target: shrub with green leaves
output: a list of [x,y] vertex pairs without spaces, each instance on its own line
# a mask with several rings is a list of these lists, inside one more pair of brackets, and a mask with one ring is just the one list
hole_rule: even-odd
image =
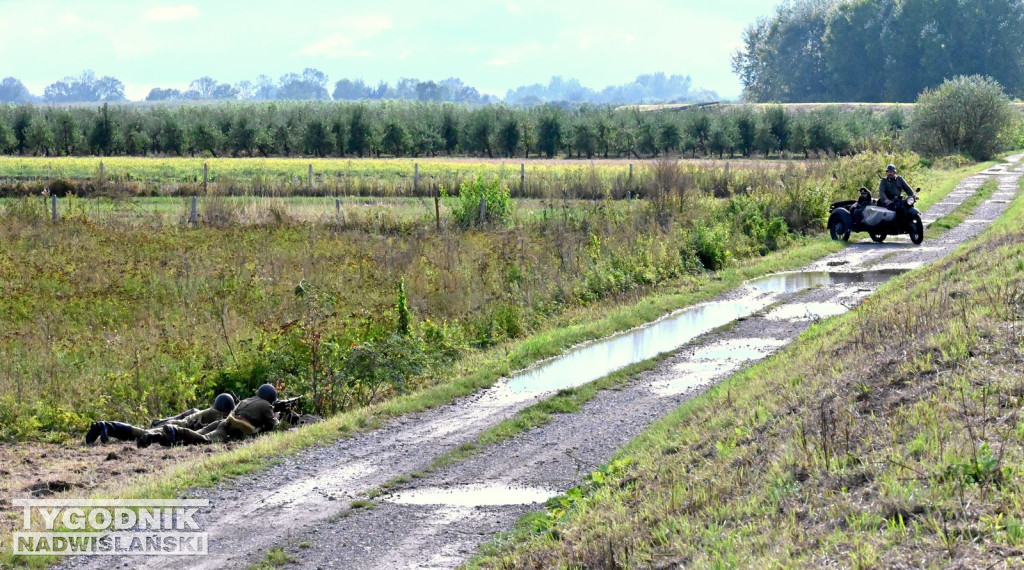
[[728,248],[730,236],[729,228],[723,224],[709,225],[699,221],[694,227],[690,240],[690,245],[701,264],[707,270],[717,270],[723,268],[732,255]]
[[930,156],[965,154],[979,161],[989,160],[1005,148],[1008,136],[1018,119],[1008,97],[999,83],[988,77],[973,75],[955,77],[945,82],[935,90],[926,90],[919,96],[912,118],[909,136],[912,148],[917,152]]
[[[459,190],[459,201],[452,213],[459,225],[464,228],[473,227],[488,224],[505,224],[511,219],[514,207],[509,190],[499,179],[486,180],[478,176],[476,179],[462,183]],[[483,201],[485,207],[480,207]]]

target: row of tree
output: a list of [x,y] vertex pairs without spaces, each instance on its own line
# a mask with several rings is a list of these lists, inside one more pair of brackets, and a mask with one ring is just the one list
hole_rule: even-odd
[[[271,100],[389,100],[393,99],[460,103],[474,105],[498,103],[496,96],[484,94],[454,77],[435,82],[402,77],[394,86],[384,81],[371,86],[360,79],[340,79],[329,92],[329,76],[316,68],[305,68],[302,73],[287,73],[277,80],[262,74],[254,81],[244,80],[234,84],[218,81],[208,75],[194,80],[186,90],[158,87],[152,89],[146,97],[147,101]],[[655,74],[639,75],[634,82],[597,91],[582,86],[578,80],[553,77],[547,85],[539,84],[508,90],[506,103],[526,106],[558,101],[599,103],[698,102],[717,100],[717,95],[713,92],[693,88],[690,76]],[[78,102],[126,102],[124,84],[115,77],[98,76],[92,71],[85,71],[77,76],[69,76],[46,87],[41,99],[32,95],[20,80],[10,76],[0,81],[0,102],[16,103],[43,102],[55,104]]]
[[922,90],[935,88],[953,76],[981,75],[994,78],[1010,96],[1024,97],[1024,0],[794,0],[781,3],[773,16],[760,19],[745,29],[742,46],[733,56],[733,68],[744,86],[744,99],[753,102],[912,102]]
[[494,105],[473,108],[452,103],[374,102],[273,102],[143,108],[106,105],[99,107],[0,106],[0,154],[62,156],[79,155],[287,157],[294,156],[329,157],[466,155],[492,157],[653,157],[661,155],[724,156],[778,153],[785,150],[803,154],[843,154],[890,144],[907,122],[899,107],[880,114],[866,109],[851,112],[833,108],[795,114],[778,107],[705,107],[684,111],[641,112],[636,109],[586,105],[569,108],[551,105],[523,108]]

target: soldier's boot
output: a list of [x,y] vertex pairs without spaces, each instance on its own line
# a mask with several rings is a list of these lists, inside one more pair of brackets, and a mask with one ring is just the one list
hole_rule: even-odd
[[165,434],[165,438],[170,440],[170,445],[201,445],[210,444],[211,442],[206,436],[195,431],[186,428],[169,425],[165,425],[163,429]]
[[138,448],[147,448],[153,443],[160,442],[163,438],[163,432],[159,429],[152,429],[147,431],[136,440],[136,444]]
[[108,442],[108,435],[106,422],[99,421],[97,422],[93,422],[85,437],[85,443],[88,445],[93,445],[98,438],[104,444]]
[[145,433],[145,431],[125,423],[117,422],[94,422],[87,433],[85,441],[89,445],[94,444],[97,438],[103,443],[107,443],[110,437],[123,441],[135,441]]
[[135,441],[146,433],[144,430],[122,422],[105,422],[107,435],[122,441]]

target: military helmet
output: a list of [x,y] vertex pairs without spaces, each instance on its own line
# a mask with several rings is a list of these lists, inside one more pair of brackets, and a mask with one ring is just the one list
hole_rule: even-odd
[[216,398],[213,405],[213,408],[225,414],[229,413],[235,408],[235,402],[233,397],[229,394],[225,393],[221,393]]
[[897,170],[894,164],[889,164],[886,169],[886,173],[887,172],[891,171],[895,173]]
[[256,393],[257,397],[265,400],[270,403],[274,403],[277,398],[277,393],[275,387],[268,383],[260,386]]

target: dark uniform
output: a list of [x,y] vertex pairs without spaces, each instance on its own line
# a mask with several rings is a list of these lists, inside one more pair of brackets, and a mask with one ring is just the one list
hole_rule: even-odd
[[224,420],[218,423],[215,427],[211,425],[209,430],[204,430],[208,440],[212,442],[220,442],[232,439],[241,439],[245,437],[272,430],[276,427],[278,421],[274,413],[273,404],[259,397],[255,396],[240,402],[233,412]]
[[165,426],[162,431],[163,438],[157,440],[163,445],[187,445],[215,443],[241,439],[264,432],[271,431],[277,426],[278,421],[274,411],[272,401],[276,400],[276,391],[272,396],[265,392],[264,397],[254,396],[240,402],[225,419],[208,425],[198,431],[171,425]]
[[900,196],[901,190],[909,196],[915,195],[911,188],[901,176],[896,175],[891,179],[887,177],[880,181],[878,192],[880,205],[886,205],[890,202],[895,200]]
[[[86,435],[86,444],[92,445],[98,439],[103,443],[107,443],[110,437],[123,441],[136,441],[140,447],[146,447],[151,443],[159,440],[162,429],[153,429],[147,430],[121,422],[98,421],[93,423]],[[152,425],[157,426],[169,425],[198,430],[209,424],[223,420],[231,411],[234,407],[234,398],[228,394],[219,394],[216,399],[213,406],[204,410],[192,409],[172,417],[155,420]]]

